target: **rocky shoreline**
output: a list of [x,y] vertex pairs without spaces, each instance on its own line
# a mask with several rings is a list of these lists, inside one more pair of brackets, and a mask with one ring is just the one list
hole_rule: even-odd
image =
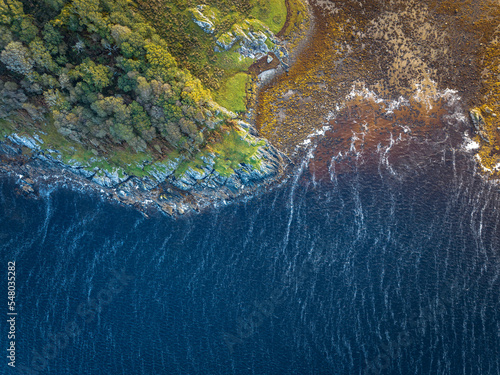
[[[234,119],[235,129],[241,134],[261,144],[253,158],[260,166],[242,164],[229,176],[222,176],[213,168],[215,155],[209,155],[203,166],[195,168],[190,167],[182,173],[177,173],[182,159],[157,165],[149,165],[147,177],[140,177],[124,174],[117,170],[110,171],[96,167],[92,170],[75,160],[63,161],[59,151],[45,148],[43,142],[38,136],[21,133],[10,134],[0,141],[0,176],[7,176],[13,178],[19,187],[16,192],[36,199],[46,187],[64,187],[96,194],[105,199],[136,208],[146,216],[156,212],[162,212],[174,218],[183,215],[226,204],[243,199],[248,196],[262,193],[271,187],[286,179],[286,170],[291,166],[286,155],[276,148],[266,139],[260,138],[254,124],[254,109],[252,105],[245,117],[248,122]],[[271,78],[280,74],[288,67],[282,64],[258,75],[258,89]],[[296,36],[301,40],[311,36],[309,30],[306,35]],[[297,48],[285,52],[295,55]],[[138,165],[142,170],[146,165]],[[309,16],[313,16],[309,8]],[[289,0],[286,7],[290,8]],[[307,28],[312,28],[308,23]]]
[[189,169],[180,177],[175,177],[175,169],[140,178],[135,176],[120,177],[116,174],[97,170],[90,172],[78,164],[65,164],[40,148],[37,138],[26,135],[12,134],[0,143],[0,174],[13,177],[19,186],[18,192],[34,198],[38,197],[38,192],[44,185],[63,186],[97,193],[105,198],[137,208],[146,215],[151,210],[159,210],[173,217],[193,212],[198,212],[206,208],[225,204],[251,194],[259,193],[283,178],[286,163],[283,154],[268,142],[257,151],[260,168],[242,164],[230,177],[224,177],[219,174],[208,164],[199,170]]
[[181,177],[176,177],[173,169],[141,178],[130,176],[123,178],[108,172],[104,175],[98,171],[90,172],[77,164],[65,164],[40,148],[40,140],[26,135],[13,134],[0,143],[0,172],[14,177],[19,185],[19,193],[37,198],[41,185],[69,186],[97,193],[105,198],[137,208],[146,215],[153,210],[159,210],[173,217],[193,212],[198,212],[206,208],[225,204],[251,194],[259,193],[283,178],[286,163],[282,153],[266,141],[264,146],[259,147],[258,154],[260,165],[258,169],[248,165],[242,165],[229,177],[220,176],[208,163],[201,170],[188,169]]

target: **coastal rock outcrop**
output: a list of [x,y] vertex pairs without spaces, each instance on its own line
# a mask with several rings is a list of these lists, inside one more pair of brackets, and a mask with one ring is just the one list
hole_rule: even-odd
[[238,51],[242,56],[254,59],[260,57],[278,49],[277,45],[278,43],[273,33],[261,22],[257,20],[245,19],[243,22],[234,24],[229,31],[221,34],[216,41],[217,45],[226,51],[232,48],[237,43],[239,43]]
[[486,128],[486,123],[484,118],[479,108],[475,108],[470,111],[470,115],[475,129],[476,131],[482,139],[484,141],[490,144],[490,140]]
[[205,32],[210,34],[214,33],[215,29],[215,23],[217,19],[214,10],[209,7],[205,5],[199,5],[194,8],[190,8],[189,10],[192,16],[193,21]]
[[[266,140],[255,138],[260,144],[253,158],[257,165],[241,163],[231,174],[223,175],[214,168],[217,156],[215,153],[204,156],[203,165],[194,167],[190,166],[180,173],[179,169],[184,158],[148,164],[147,175],[140,177],[129,175],[117,168],[105,169],[97,167],[91,168],[85,164],[76,160],[62,161],[59,153],[42,148],[43,143],[37,136],[13,134],[0,143],[0,154],[3,164],[2,171],[23,177],[20,181],[20,186],[27,186],[22,190],[27,193],[35,193],[33,187],[42,176],[46,184],[46,176],[50,174],[52,180],[57,183],[59,178],[65,182],[72,181],[75,186],[81,186],[128,205],[132,205],[144,211],[153,206],[167,214],[174,216],[200,210],[207,207],[226,203],[244,195],[254,193],[276,181],[282,176],[285,165],[283,155]],[[251,125],[239,120],[236,126],[246,137],[255,132]],[[30,185],[25,182],[26,175],[35,183]],[[28,157],[23,149],[29,149],[31,153]],[[143,164],[137,168],[145,168]]]
[[[284,59],[288,58],[288,53],[286,49],[280,42],[272,31],[260,20],[247,18],[242,21],[234,23],[229,30],[218,34],[215,41],[216,45],[215,52],[226,52],[233,49],[244,57],[254,59],[258,59],[272,52],[277,56],[280,62],[284,63]],[[217,11],[208,6],[201,5],[189,9],[193,22],[201,28],[205,32],[209,34],[213,34],[217,25],[221,24],[221,20],[217,17]]]

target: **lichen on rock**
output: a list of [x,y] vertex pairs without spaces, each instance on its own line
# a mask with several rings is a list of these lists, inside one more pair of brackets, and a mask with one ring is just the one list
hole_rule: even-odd
[[204,5],[199,5],[194,8],[190,8],[189,10],[192,16],[193,21],[205,32],[209,34],[214,33],[217,20],[216,12],[211,7]]
[[275,36],[263,22],[253,19],[246,19],[243,21],[232,25],[229,31],[224,32],[217,37],[216,43],[224,51],[228,51],[237,43],[239,43],[239,47],[237,50],[242,56],[254,59],[262,57],[272,51],[279,51],[278,43],[279,44]]
[[475,129],[477,133],[478,133],[482,140],[489,144],[491,143],[491,142],[490,138],[486,129],[486,122],[484,117],[482,113],[482,109],[480,108],[475,108],[470,111],[470,115]]

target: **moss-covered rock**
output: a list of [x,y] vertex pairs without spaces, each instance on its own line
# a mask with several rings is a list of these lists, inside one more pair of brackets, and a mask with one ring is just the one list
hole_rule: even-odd
[[255,19],[246,19],[241,22],[233,24],[230,30],[219,35],[216,41],[217,45],[222,48],[223,51],[229,51],[237,42],[239,45],[238,52],[245,57],[249,57],[253,59],[262,57],[272,51],[278,51],[278,42],[275,36],[264,23]]
[[191,13],[194,24],[195,23],[205,32],[209,34],[214,33],[217,22],[217,18],[216,11],[212,8],[208,6],[204,5],[199,5],[194,8],[190,8],[189,11]]

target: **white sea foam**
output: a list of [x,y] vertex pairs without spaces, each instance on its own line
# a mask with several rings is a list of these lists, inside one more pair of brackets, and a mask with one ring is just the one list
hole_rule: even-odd
[[[385,106],[386,114],[393,113],[394,110],[399,108],[403,105],[409,105],[409,100],[401,96],[396,100],[391,100],[382,98],[376,93],[374,91],[367,88],[362,84],[356,84],[352,86],[350,93],[346,96],[345,100],[346,102],[351,101],[357,98],[371,100],[378,104],[383,103]],[[344,103],[336,108],[337,112],[341,109],[345,107],[345,103]]]
[[464,137],[464,143],[463,143],[461,148],[466,151],[474,151],[478,149],[479,149],[480,145],[479,143],[469,138],[468,134],[465,134]]
[[316,130],[310,134],[308,136],[304,141],[299,144],[299,148],[301,146],[306,146],[312,143],[312,139],[318,136],[322,136],[325,135],[326,131],[331,129],[331,126],[327,125],[325,125],[319,129]]
[[[356,99],[364,99],[381,105],[386,115],[392,114],[396,110],[404,106],[410,106],[411,102],[409,98],[401,96],[396,100],[382,98],[375,91],[371,90],[361,83],[353,84],[350,92],[345,98],[343,102],[336,103],[333,110],[330,111],[325,118],[325,123],[321,128],[314,131],[301,143],[297,146],[296,150],[304,147],[309,148],[316,144],[315,139],[319,136],[323,136],[327,131],[333,129],[329,122],[335,119],[342,110],[346,107],[347,103]],[[456,90],[449,89],[437,90],[437,83],[427,78],[424,82],[413,85],[414,91],[411,99],[419,103],[423,103],[428,110],[432,109],[436,102],[443,98],[449,114],[444,115],[443,119],[449,125],[454,125],[467,122],[468,118],[462,107],[462,101]],[[395,124],[399,127],[399,131],[391,132],[388,144],[378,144],[377,151],[380,155],[382,165],[386,167],[394,176],[396,172],[389,163],[389,155],[394,145],[408,138],[412,133],[411,125]],[[357,148],[356,141],[364,142],[364,139],[370,127],[370,123],[364,123],[362,132],[357,133],[353,132],[351,139],[350,148],[347,152],[337,152],[332,158],[332,162],[344,159],[349,156],[355,156],[358,160],[362,155],[362,150]],[[478,147],[474,141],[470,140],[463,145],[465,150],[472,151]],[[307,157],[309,160],[314,158],[314,153],[308,152]]]

